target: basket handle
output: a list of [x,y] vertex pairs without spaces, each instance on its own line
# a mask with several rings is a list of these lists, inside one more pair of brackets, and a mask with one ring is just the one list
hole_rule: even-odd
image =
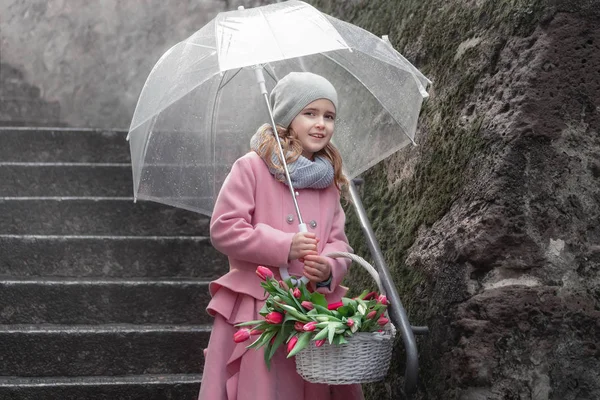
[[381,280],[377,271],[373,266],[360,256],[351,253],[345,252],[333,252],[325,255],[326,257],[335,258],[348,258],[356,262],[362,266],[372,277],[375,281],[379,290],[379,293],[386,295],[385,291],[381,282]]

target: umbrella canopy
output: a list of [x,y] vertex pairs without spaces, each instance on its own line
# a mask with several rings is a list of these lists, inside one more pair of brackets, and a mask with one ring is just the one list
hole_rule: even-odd
[[137,104],[128,135],[131,150],[135,198],[154,201],[210,215],[220,188],[233,162],[249,150],[249,140],[259,126],[270,121],[263,97],[258,87],[253,69],[257,66],[264,68],[267,90],[271,90],[280,78],[293,71],[312,72],[326,77],[338,91],[339,102],[333,142],[342,154],[346,176],[354,177],[413,141],[422,100],[427,97],[426,87],[430,82],[386,41],[358,27],[324,14],[302,1],[288,1],[267,6],[221,13],[196,33],[169,49],[158,61],[148,77]]

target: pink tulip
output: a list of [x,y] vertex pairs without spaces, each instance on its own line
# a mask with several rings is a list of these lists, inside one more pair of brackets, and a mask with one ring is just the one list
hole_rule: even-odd
[[265,319],[267,323],[272,324],[281,324],[284,318],[283,314],[282,314],[278,312],[274,311],[266,315]]
[[295,289],[294,287],[293,293],[292,293],[295,298],[298,299],[301,297],[301,293],[300,289],[296,287]]
[[325,344],[326,340],[324,339],[320,340],[315,341],[315,345],[316,347],[320,347],[324,345],[322,344]]
[[303,332],[304,330],[304,323],[299,321],[296,321],[294,325],[294,329],[299,332]]
[[343,302],[339,301],[341,302],[332,303],[327,305],[328,310],[336,310],[341,307],[343,306]]
[[317,322],[316,321],[312,321],[305,324],[304,323],[303,330],[307,332],[311,332],[315,330]]
[[348,327],[350,327],[354,326],[354,322],[353,319],[349,318],[347,321],[347,323],[346,323]]
[[311,302],[307,301],[302,301],[301,304],[301,306],[310,311],[311,310],[314,308],[313,304]]
[[382,304],[383,305],[389,305],[387,297],[384,295],[380,295],[378,298],[378,302]]
[[382,316],[378,319],[377,323],[381,326],[385,326],[389,321],[389,319],[384,317],[385,316]]
[[259,330],[254,329],[250,331],[250,335],[252,336],[256,335],[260,335],[265,331]]
[[296,344],[297,344],[298,340],[297,336],[293,336],[290,340],[287,345],[287,352],[288,354],[292,351]]
[[370,312],[367,315],[367,319],[374,319],[377,313],[378,312],[374,310]]
[[267,279],[271,279],[274,277],[274,273],[268,268],[263,266],[258,266],[256,270],[256,274],[258,275],[261,280],[266,281]]
[[289,288],[287,284],[282,280],[279,280],[279,283],[280,287],[287,291],[288,289],[289,291]]
[[244,342],[250,338],[250,330],[248,329],[240,329],[234,334],[233,338],[235,343],[240,343]]
[[368,293],[363,300],[365,300],[365,301],[373,299],[377,297],[378,293],[374,291],[369,293]]

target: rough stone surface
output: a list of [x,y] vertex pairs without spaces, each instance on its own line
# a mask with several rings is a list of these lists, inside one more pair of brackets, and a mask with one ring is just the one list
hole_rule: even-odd
[[41,98],[41,92],[39,88],[27,82],[21,71],[6,63],[0,57],[0,126],[22,126],[26,125],[33,126],[60,126],[65,125],[60,122],[60,104],[55,101],[47,101]]
[[152,325],[144,327],[133,325],[76,326],[60,325],[25,326],[13,325],[0,325],[0,350],[2,354],[0,361],[0,376],[37,377],[116,376],[151,374],[196,374],[201,372],[202,349],[207,346],[209,337],[209,328],[201,326],[168,326]]
[[214,249],[208,237],[186,238],[150,237],[146,238],[126,237],[85,237],[79,238],[38,236],[34,237],[8,236],[1,235],[0,240],[0,271],[6,276],[88,277],[92,278],[117,277],[127,278],[144,277],[194,277],[205,280],[215,279],[221,275],[227,264],[226,257]]
[[141,376],[135,376],[131,378],[116,377],[84,378],[66,378],[62,379],[50,378],[10,378],[0,379],[0,398],[7,399],[32,400],[137,400],[192,400],[197,398],[201,375],[170,375],[160,374],[147,377]]
[[[62,0],[7,0],[0,3],[1,26],[0,35],[1,62],[12,65],[27,82],[38,88],[42,99],[60,106],[60,121],[70,126],[125,129],[129,127],[138,97],[149,73],[162,54],[175,44],[193,34],[213,18],[218,12],[235,9],[240,5],[250,7],[271,2],[252,0],[231,0],[169,1],[147,0],[131,2],[112,0],[94,1],[86,0],[75,3]],[[30,114],[30,126],[33,121]]]
[[68,200],[53,199],[47,200],[41,199],[24,200],[7,198],[9,199],[0,199],[0,223],[3,234],[26,235],[105,235],[164,236],[207,236],[209,232],[209,218],[192,212],[151,202],[134,203],[132,199],[110,200],[93,200],[83,199]]
[[120,279],[107,280],[87,279],[10,278],[0,280],[0,324],[108,324],[113,323],[142,324],[176,324],[185,325],[212,324],[212,318],[206,312],[200,312],[210,300],[207,282],[192,280],[168,280],[156,281],[137,279],[127,281]]
[[[324,9],[380,35],[388,33],[394,45],[434,81],[429,102],[425,106],[417,139],[419,147],[401,152],[366,173],[363,194],[369,215],[414,325],[429,325],[430,336],[418,339],[421,363],[419,399],[503,400],[510,399],[600,399],[600,278],[599,238],[600,214],[600,120],[600,56],[600,2],[593,1],[573,3],[564,1],[438,1],[412,2],[366,1],[355,3],[314,1]],[[403,368],[401,347],[386,383],[366,386],[369,399],[401,397]],[[356,251],[367,253],[355,220],[351,218],[348,230]],[[369,280],[355,271],[349,284],[360,288]]]

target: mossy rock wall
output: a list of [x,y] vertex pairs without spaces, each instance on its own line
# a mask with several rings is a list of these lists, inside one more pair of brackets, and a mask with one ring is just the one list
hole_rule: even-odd
[[[434,82],[421,114],[416,147],[409,148],[380,163],[363,176],[362,199],[413,325],[429,325],[431,335],[418,339],[421,365],[418,399],[600,399],[600,190],[600,68],[600,5],[599,1],[501,0],[351,0],[314,0],[310,2],[323,11],[379,35],[388,35],[394,46]],[[400,342],[387,381],[365,386],[367,399],[402,398],[403,354]],[[357,220],[349,206],[347,232],[357,255],[370,255]],[[370,278],[356,268],[345,283],[356,289],[371,285]]]

